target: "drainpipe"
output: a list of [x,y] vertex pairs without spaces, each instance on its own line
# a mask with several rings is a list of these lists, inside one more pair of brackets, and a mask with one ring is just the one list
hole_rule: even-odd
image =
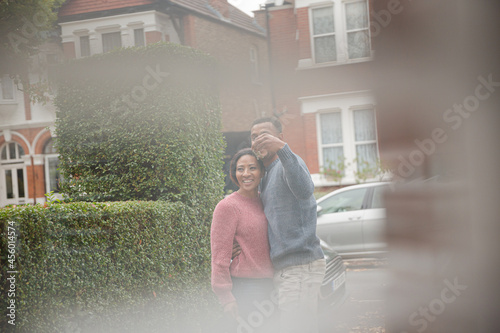
[[36,196],[37,192],[36,187],[35,170],[34,160],[33,155],[30,155],[30,157],[32,169],[33,186],[34,192],[34,203],[36,206]]
[[268,53],[268,57],[270,77],[270,85],[271,99],[273,115],[277,118],[278,118],[282,115],[277,114],[276,106],[274,86],[274,75],[272,58],[271,43],[271,39],[269,19],[270,14],[269,13],[268,8],[271,4],[265,4],[266,24],[267,41]]

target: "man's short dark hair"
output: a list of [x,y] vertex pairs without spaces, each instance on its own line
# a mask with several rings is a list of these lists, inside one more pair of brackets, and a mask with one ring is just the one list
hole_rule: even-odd
[[274,117],[265,117],[257,119],[252,123],[252,127],[255,125],[268,122],[272,123],[274,127],[278,130],[278,133],[282,133],[282,125],[278,118]]

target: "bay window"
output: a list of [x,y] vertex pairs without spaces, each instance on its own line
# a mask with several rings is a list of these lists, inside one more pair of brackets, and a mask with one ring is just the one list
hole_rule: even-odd
[[316,137],[318,157],[318,165],[319,173],[314,175],[313,179],[318,186],[327,186],[340,182],[344,184],[356,182],[362,176],[368,175],[367,179],[372,179],[372,175],[379,160],[376,121],[375,99],[371,91],[356,91],[350,92],[304,97],[300,97],[301,111],[304,115],[314,115],[316,123]]

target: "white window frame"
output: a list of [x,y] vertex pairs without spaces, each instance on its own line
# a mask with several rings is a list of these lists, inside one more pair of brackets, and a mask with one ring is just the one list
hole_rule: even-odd
[[[371,47],[371,37],[370,24],[369,1],[367,0],[344,0],[342,3],[342,16],[344,41],[346,61],[366,61],[370,59],[372,54]],[[345,13],[347,12],[346,9],[347,4],[354,3],[357,2],[365,2],[366,6],[367,27],[363,29],[359,29],[347,30],[347,22]],[[348,33],[353,32],[360,31],[367,30],[368,34],[368,41],[369,57],[363,57],[351,59],[349,57]]]
[[[357,146],[360,145],[375,144],[376,150],[376,156],[378,160],[380,158],[378,140],[378,135],[376,123],[376,109],[374,105],[358,105],[350,108],[349,110],[352,120],[352,125],[353,135],[352,135],[354,146],[354,153],[357,158]],[[354,112],[357,111],[361,111],[364,110],[371,110],[374,115],[374,122],[375,138],[374,140],[356,141],[355,135]],[[358,170],[357,164],[356,166],[355,170]]]
[[[342,147],[343,153],[344,158],[346,158],[345,153],[345,147],[346,143],[345,141],[344,119],[343,121],[344,115],[341,108],[333,108],[329,109],[319,110],[316,117],[317,127],[318,148],[319,152],[318,154],[319,158],[319,164],[322,169],[325,166],[323,162],[324,162],[323,149],[326,148],[335,148]],[[337,143],[323,144],[322,140],[321,121],[321,116],[325,114],[330,114],[333,113],[338,113],[340,114],[342,133],[342,143]]]
[[[16,142],[11,141],[0,146],[0,207],[11,204],[23,204],[27,202],[29,194],[28,191],[28,183],[26,166],[24,162],[23,156],[20,156],[19,151],[20,144]],[[13,198],[7,198],[7,185],[5,177],[6,173],[9,169],[11,171],[11,175]],[[19,197],[19,190],[17,172],[21,168],[23,175],[23,183],[24,197]],[[16,143],[15,150],[15,158],[10,157],[10,150],[8,146],[13,143]],[[2,159],[1,153],[5,146],[7,150],[6,159]]]
[[[368,0],[332,0],[328,3],[321,3],[317,5],[310,4],[308,12],[309,20],[310,43],[312,59],[310,64],[302,59],[299,63],[299,67],[307,67],[312,65],[317,66],[327,66],[369,61],[373,59],[373,53],[371,43],[369,4]],[[368,40],[370,53],[368,57],[349,59],[348,52],[347,24],[345,15],[346,11],[346,4],[351,3],[365,1],[367,6],[367,11],[368,25],[367,29],[369,36]],[[327,35],[335,35],[337,56],[336,60],[328,62],[316,62],[315,47],[315,37],[319,37],[324,35],[315,36],[313,29],[313,10],[328,7],[332,7],[332,13],[334,20],[335,32]]]
[[[80,58],[87,57],[92,55],[90,44],[90,36],[88,35],[80,35],[82,36],[78,36],[79,48],[79,56]],[[88,54],[84,55],[83,52],[82,42],[82,38],[84,38],[86,37],[88,41]]]
[[101,41],[103,54],[111,51],[117,48],[117,47],[112,48],[106,51],[104,45],[105,41],[105,36],[108,35],[119,35],[120,41],[120,46],[119,48],[123,47],[123,43],[121,31],[112,31],[108,32],[105,32],[101,33]]
[[[336,47],[337,51],[335,60],[327,62],[321,62],[317,64],[322,64],[334,62],[337,62],[339,54],[338,51],[338,45],[339,43],[337,21],[335,13],[336,13],[336,7],[335,3],[331,3],[333,4],[311,7],[309,10],[309,20],[310,26],[309,24],[311,39],[311,45],[312,55],[314,63],[316,63],[315,46],[315,39],[318,38],[331,36],[335,36]],[[314,35],[313,11],[319,9],[329,8],[330,6],[332,10],[332,14],[334,21],[334,31],[330,33],[321,34],[317,35]]]
[[[14,80],[10,78],[8,74],[3,74],[5,75],[0,75],[0,103],[5,104],[11,104],[16,102],[16,90],[17,90],[14,83]],[[10,84],[11,82],[12,94],[12,98],[9,98],[5,99],[3,95],[3,86],[4,86],[7,76],[9,79]]]
[[[50,151],[46,153],[47,147],[49,144],[53,144],[52,138],[44,144],[43,154],[45,166],[44,170],[45,176],[45,180],[46,192],[49,193],[52,191],[56,191],[56,189],[51,188],[50,166],[50,163],[49,163],[51,159],[59,159],[59,154],[52,149],[50,149]],[[54,192],[55,197],[61,199],[62,195],[58,192]]]
[[[141,47],[146,46],[146,40],[145,31],[143,27],[137,27],[132,29],[133,35],[133,45],[136,47]],[[136,31],[140,31],[138,30],[142,30],[142,39],[143,45],[137,45],[136,35]]]
[[[58,154],[47,154],[44,156],[45,160],[45,178],[46,188],[46,192],[49,193],[52,191],[56,191],[56,189],[52,189],[51,186],[50,171],[50,167],[49,160],[52,159],[56,158],[56,159],[60,158]],[[59,194],[59,192],[54,192],[55,194]]]

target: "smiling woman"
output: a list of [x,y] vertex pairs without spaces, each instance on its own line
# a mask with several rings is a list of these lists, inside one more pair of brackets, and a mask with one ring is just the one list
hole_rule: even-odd
[[231,172],[230,176],[233,181],[239,188],[238,193],[244,196],[251,197],[258,197],[258,186],[264,173],[264,167],[262,163],[255,155],[250,148],[244,149],[236,153],[231,162],[230,171]]
[[[258,188],[264,169],[262,162],[258,160],[252,150],[248,148],[236,153],[231,162],[230,173],[231,179],[241,188],[221,201],[214,210],[211,231],[212,269],[212,287],[225,311],[233,321],[228,325],[232,325],[235,332],[237,325],[247,325],[250,316],[258,311],[255,305],[270,301],[273,294],[273,269],[269,254],[270,250],[267,229],[267,221],[259,195]],[[258,332],[275,332],[271,328],[272,319],[262,323]],[[233,243],[239,243],[241,250],[240,254],[232,258]],[[238,316],[244,320],[237,321]],[[222,329],[214,330],[220,333]]]

